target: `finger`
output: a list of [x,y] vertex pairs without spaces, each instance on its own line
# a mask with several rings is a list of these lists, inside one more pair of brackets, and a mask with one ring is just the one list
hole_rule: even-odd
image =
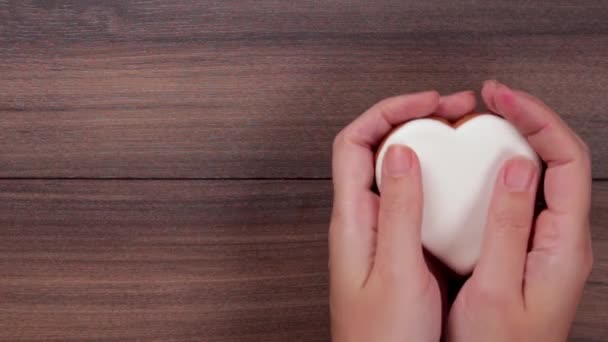
[[441,97],[438,108],[436,110],[436,114],[449,120],[453,120],[458,118],[473,111],[476,106],[476,102],[475,93],[472,91],[464,91]]
[[372,149],[394,126],[410,119],[427,115],[433,113],[439,102],[438,92],[431,91],[415,94],[405,95],[387,99],[375,105],[339,133],[334,143],[333,160],[334,205],[329,237],[330,257],[329,263],[331,270],[332,282],[340,282],[360,287],[369,275],[376,247],[374,229],[377,223],[379,200],[377,195],[370,190],[373,182],[374,168],[374,158]]
[[408,120],[432,114],[436,109],[439,103],[439,94],[433,91],[400,96],[387,99],[380,102],[372,107],[340,132],[334,141],[333,158],[333,179],[337,198],[352,198],[353,193],[369,190],[373,184],[374,166],[374,157],[372,149],[388,134],[393,127]]
[[377,195],[371,192],[362,192],[358,198],[354,198],[350,204],[339,204],[335,202],[332,212],[332,218],[329,233],[329,260],[330,280],[332,288],[343,294],[359,290],[364,284],[372,268],[376,245],[376,231],[379,203],[379,199]]
[[498,113],[494,101],[494,96],[498,82],[493,80],[487,80],[489,81],[485,81],[481,91],[482,98],[485,104],[488,109],[495,113]]
[[378,225],[377,248],[372,275],[377,274],[381,277],[387,275],[393,278],[408,274],[410,279],[424,269],[425,263],[422,250],[420,234],[422,215],[422,189],[419,162],[415,154],[409,147],[393,145],[387,151],[383,166],[383,171],[382,193],[380,199],[380,209],[378,219]]
[[532,301],[530,307],[547,308],[546,314],[574,310],[585,282],[591,269],[592,260],[591,241],[588,221],[589,217],[591,190],[591,169],[589,153],[584,143],[559,117],[540,100],[524,92],[512,89],[491,80],[484,85],[484,101],[497,112],[513,123],[547,164],[544,183],[544,195],[547,208],[537,217],[531,251],[528,254],[526,268],[524,293],[526,302]]
[[562,215],[573,216],[580,220],[584,220],[588,217],[590,205],[591,179],[591,170],[589,156],[585,146],[572,130],[551,110],[539,100],[524,92],[513,90],[494,81],[490,81],[485,84],[482,91],[482,95],[488,107],[504,117],[516,126],[519,131],[525,136],[532,147],[547,164],[544,187],[546,203],[549,211]]
[[461,282],[460,277],[433,255],[424,249],[423,252],[427,267],[431,275],[436,279],[439,289],[441,297],[442,309],[442,321],[446,321],[448,319],[449,309],[462,285]]
[[489,209],[480,259],[474,271],[474,278],[485,286],[492,283],[492,288],[500,293],[521,294],[522,285],[528,244],[532,223],[535,197],[539,171],[535,163],[526,159],[517,158],[508,161],[500,172],[494,187],[493,197]]

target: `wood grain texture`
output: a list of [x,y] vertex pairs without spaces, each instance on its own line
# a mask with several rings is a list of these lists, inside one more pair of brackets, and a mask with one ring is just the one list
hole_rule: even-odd
[[0,1],[0,165],[0,177],[188,178],[329,178],[331,145],[334,134],[368,107],[387,96],[432,88],[444,93],[465,89],[478,90],[483,79],[496,78],[536,94],[557,110],[592,147],[595,178],[608,178],[608,148],[604,142],[608,127],[608,97],[608,7],[604,1],[558,1],[532,3],[528,1],[375,1],[372,6],[368,1],[171,1]]
[[0,186],[0,327],[0,341],[254,341],[323,341],[328,337],[326,235],[331,197],[327,182],[272,182],[94,181],[1,181]]
[[[557,111],[592,146],[594,178],[608,179],[608,97],[608,6],[604,0],[533,2],[526,0],[458,1],[366,0],[298,1],[258,0],[106,0],[0,0],[0,179],[0,236],[0,342],[53,341],[329,341],[326,233],[331,204],[331,181],[296,178],[330,178],[331,141],[341,128],[378,100],[396,94],[434,88],[444,93],[465,89],[478,90],[483,79],[496,78],[536,94]],[[572,331],[571,341],[608,341],[608,182],[595,182],[592,221],[596,262]],[[281,178],[274,180],[230,180],[234,178]],[[94,178],[126,178],[122,180],[98,180]]]
[[558,34],[582,33],[587,34],[605,33],[608,26],[605,19],[608,11],[603,0],[558,0],[547,3],[522,0],[470,0],[458,3],[436,0],[422,2],[391,0],[376,1],[373,6],[366,0],[347,0],[292,2],[272,0],[178,0],[168,3],[162,0],[108,0],[104,1],[86,0],[1,1],[0,18],[4,24],[2,41],[11,42],[79,41],[102,40],[120,41],[163,40],[205,40],[210,36],[230,34],[264,34],[325,33],[452,33],[463,32],[477,34],[504,32],[524,35],[553,33]]
[[[331,204],[331,181],[118,181],[0,181],[0,315],[1,341],[252,341],[329,341],[327,294],[327,255],[326,234]],[[571,341],[607,341],[608,299],[608,182],[595,182],[594,187],[592,222],[596,263],[571,333]]]

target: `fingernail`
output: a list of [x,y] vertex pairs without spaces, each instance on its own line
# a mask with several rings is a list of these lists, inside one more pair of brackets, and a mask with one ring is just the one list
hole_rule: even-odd
[[513,92],[510,87],[507,86],[503,84],[500,84],[500,87],[502,99],[505,103],[510,105],[513,101]]
[[528,189],[531,185],[535,175],[536,171],[536,165],[532,162],[528,160],[522,159],[517,159],[509,162],[505,171],[504,180],[506,187],[513,191],[524,191]]
[[409,148],[402,146],[394,146],[389,147],[385,156],[384,169],[387,175],[393,177],[398,177],[403,176],[408,173],[412,165],[412,158],[413,160],[412,152]]
[[495,86],[499,83],[495,80],[487,80],[485,81],[484,82],[484,86],[487,85]]

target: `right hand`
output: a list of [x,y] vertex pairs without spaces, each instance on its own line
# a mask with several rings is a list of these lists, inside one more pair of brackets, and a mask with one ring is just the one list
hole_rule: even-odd
[[566,341],[584,286],[592,267],[592,256],[589,217],[591,185],[591,168],[588,148],[580,138],[551,110],[539,100],[521,91],[516,91],[494,81],[487,81],[481,92],[488,108],[504,117],[516,126],[547,165],[544,182],[544,194],[547,207],[533,223],[533,210],[539,171],[532,162],[520,159],[507,162],[496,182],[495,191],[489,214],[480,259],[476,268],[459,293],[449,314],[447,336],[449,341]]

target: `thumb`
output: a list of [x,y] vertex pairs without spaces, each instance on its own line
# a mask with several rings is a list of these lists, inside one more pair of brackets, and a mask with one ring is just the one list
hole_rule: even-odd
[[393,145],[387,150],[383,163],[380,205],[378,221],[378,230],[376,252],[373,272],[390,275],[391,277],[398,276],[416,274],[417,270],[422,270],[425,265],[422,249],[420,235],[423,203],[420,168],[418,158],[409,147]]
[[494,192],[488,215],[480,259],[473,275],[476,281],[486,290],[504,294],[515,291],[521,295],[523,278],[528,244],[532,223],[536,190],[539,170],[536,164],[530,160],[517,158],[507,162],[499,174],[494,188]]

